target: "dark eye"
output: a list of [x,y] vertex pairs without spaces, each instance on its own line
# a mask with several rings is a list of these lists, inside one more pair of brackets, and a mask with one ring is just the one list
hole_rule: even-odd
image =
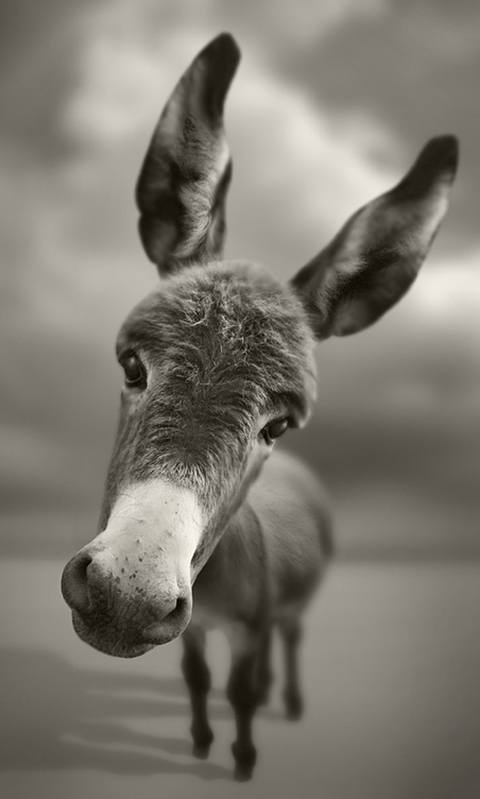
[[125,376],[125,382],[128,387],[135,387],[144,384],[146,381],[144,370],[137,356],[133,353],[130,353],[121,359],[121,364],[124,370]]
[[273,441],[283,435],[289,426],[289,420],[285,418],[286,419],[277,420],[273,422],[268,425],[261,431],[264,438],[267,444],[271,445]]

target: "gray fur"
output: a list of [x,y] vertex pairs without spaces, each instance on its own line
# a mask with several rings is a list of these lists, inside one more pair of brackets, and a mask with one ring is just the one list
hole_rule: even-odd
[[113,458],[107,501],[109,506],[124,482],[162,476],[197,491],[208,510],[218,501],[218,490],[230,491],[253,438],[261,432],[254,427],[261,415],[268,412],[274,417],[276,408],[290,418],[292,427],[300,425],[306,418],[315,389],[311,333],[301,304],[289,290],[265,270],[245,263],[210,264],[207,268],[192,268],[163,284],[133,310],[122,327],[117,344],[118,355],[134,349],[144,361],[148,374],[148,387],[136,414],[128,416],[124,402],[120,427],[120,437]]

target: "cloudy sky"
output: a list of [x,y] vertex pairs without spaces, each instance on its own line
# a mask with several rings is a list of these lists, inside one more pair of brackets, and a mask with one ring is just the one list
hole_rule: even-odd
[[300,0],[291,3],[268,0],[62,0],[8,0],[0,6],[0,95],[3,111],[0,126],[0,214],[2,379],[0,398],[0,494],[5,541],[35,535],[37,551],[64,531],[85,541],[92,535],[115,428],[121,376],[113,356],[115,334],[126,312],[155,284],[156,275],[137,241],[133,186],[152,128],[174,83],[199,49],[219,31],[230,30],[240,43],[244,58],[227,102],[227,129],[234,156],[234,180],[230,195],[228,256],[254,258],[287,278],[324,246],[355,208],[394,185],[430,136],[454,132],[461,140],[461,164],[449,214],[419,279],[405,301],[376,326],[354,337],[326,342],[318,349],[319,401],[308,431],[292,436],[290,446],[304,454],[325,477],[338,508],[340,549],[345,552],[480,553],[480,347],[480,120],[478,90],[480,67],[480,5],[474,0]]

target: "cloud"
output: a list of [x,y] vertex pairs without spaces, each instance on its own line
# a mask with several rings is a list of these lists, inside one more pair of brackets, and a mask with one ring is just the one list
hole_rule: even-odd
[[394,169],[430,137],[440,133],[454,133],[460,138],[461,150],[459,177],[455,191],[449,228],[444,243],[451,255],[478,245],[477,209],[480,174],[478,143],[480,136],[480,117],[471,111],[477,107],[478,74],[480,67],[479,8],[466,0],[454,5],[434,0],[396,2],[390,1],[381,13],[365,18],[347,19],[319,44],[313,41],[302,49],[277,54],[276,68],[279,75],[287,75],[308,90],[311,96],[326,109],[351,113],[355,108],[381,126],[386,125],[394,130],[402,149],[381,152],[380,157]]
[[363,0],[362,4],[354,0],[303,0],[294,4],[286,2],[272,4],[271,0],[246,0],[241,4],[231,0],[216,0],[212,10],[212,18],[217,24],[217,30],[222,27],[233,32],[261,52],[276,59],[285,50],[300,49],[312,43],[319,44],[347,21],[366,20],[375,18],[383,13],[388,6],[388,0]]
[[395,137],[386,129],[371,125],[368,120],[357,115],[335,115],[314,104],[309,96],[295,85],[279,79],[267,70],[260,61],[246,67],[233,91],[229,107],[228,121],[236,167],[236,186],[232,191],[230,250],[238,255],[242,253],[272,264],[288,276],[296,266],[302,265],[301,258],[310,258],[335,234],[350,213],[395,183],[400,174],[386,171],[375,164],[365,143],[382,142],[383,146],[396,147]]

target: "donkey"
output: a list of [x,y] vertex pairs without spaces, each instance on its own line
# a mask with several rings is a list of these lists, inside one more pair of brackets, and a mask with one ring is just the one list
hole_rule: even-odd
[[231,35],[222,33],[200,52],[175,88],[162,113],[145,158],[137,186],[140,236],[147,254],[165,280],[131,312],[119,332],[116,354],[125,374],[119,425],[96,537],[71,559],[62,573],[62,591],[80,638],[100,651],[119,657],[136,657],[181,635],[184,648],[182,667],[191,698],[193,753],[206,758],[214,736],[206,716],[210,676],[205,659],[205,632],[213,626],[225,630],[233,654],[227,694],[235,713],[237,737],[232,747],[236,779],[250,779],[256,759],[251,722],[259,704],[266,701],[271,677],[269,653],[272,630],[277,625],[284,642],[286,666],[285,703],[288,718],[298,718],[303,710],[296,666],[302,613],[323,576],[332,548],[330,517],[323,490],[311,472],[297,460],[277,451],[267,463],[275,442],[287,429],[304,425],[315,393],[314,343],[332,335],[343,336],[368,327],[401,298],[413,282],[443,218],[456,169],[458,146],[453,135],[431,139],[401,183],[354,214],[335,238],[286,285],[263,268],[248,262],[221,260],[225,233],[225,202],[233,168],[223,128],[223,104],[241,55]]

